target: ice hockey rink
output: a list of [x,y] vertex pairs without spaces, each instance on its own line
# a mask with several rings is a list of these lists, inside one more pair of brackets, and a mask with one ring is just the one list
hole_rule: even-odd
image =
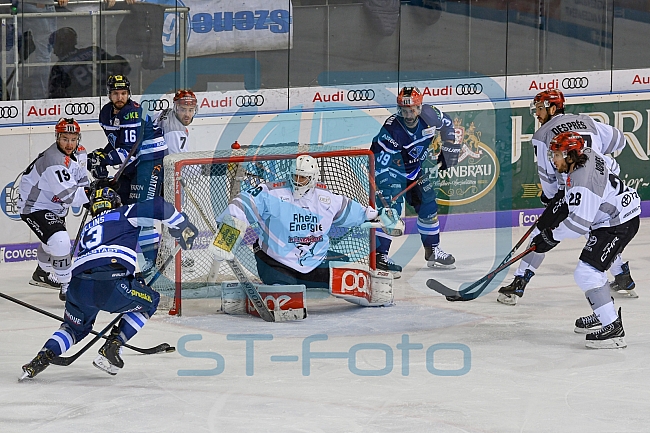
[[[396,305],[388,308],[362,308],[338,299],[321,297],[308,299],[309,316],[302,322],[266,323],[254,317],[234,317],[219,313],[219,300],[195,300],[184,303],[183,317],[156,315],[129,344],[147,348],[166,341],[180,349],[172,354],[142,355],[124,349],[125,368],[114,378],[91,366],[99,343],[68,367],[51,366],[33,380],[18,382],[22,364],[29,362],[58,325],[57,321],[0,298],[0,432],[14,432],[442,432],[647,432],[650,428],[650,330],[649,321],[650,239],[645,218],[639,233],[626,250],[639,299],[616,297],[616,305],[622,307],[627,349],[597,350],[584,348],[584,335],[573,333],[575,318],[591,313],[588,304],[572,276],[584,238],[563,242],[551,252],[515,307],[497,304],[495,291],[470,302],[451,303],[425,286],[427,278],[436,278],[452,287],[481,278],[510,251],[495,251],[495,239],[520,239],[526,228],[443,232],[441,246],[457,258],[457,270],[427,269],[417,234],[404,237],[392,247],[396,261],[406,265],[403,275],[395,284]],[[2,264],[2,292],[61,316],[64,308],[54,291],[28,285],[35,262]],[[101,312],[95,329],[100,330],[112,317]],[[513,268],[498,281],[511,282]]]

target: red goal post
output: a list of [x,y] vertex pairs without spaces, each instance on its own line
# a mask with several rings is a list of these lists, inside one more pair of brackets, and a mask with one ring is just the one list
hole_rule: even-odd
[[[214,261],[207,247],[213,238],[212,229],[203,219],[208,218],[212,227],[216,227],[216,218],[237,194],[265,182],[288,180],[297,155],[308,154],[316,158],[320,170],[319,182],[324,183],[331,191],[351,198],[366,206],[374,204],[375,193],[374,182],[374,155],[367,149],[345,148],[322,145],[304,145],[296,143],[257,146],[242,146],[238,149],[217,150],[212,152],[191,152],[168,155],[164,161],[164,196],[166,200],[172,202],[178,210],[186,213],[200,231],[192,250],[178,252],[173,261],[153,287],[161,293],[160,311],[167,309],[171,315],[180,315],[182,310],[182,300],[190,298],[219,297],[222,282],[237,280],[225,262]],[[331,239],[330,252],[340,255],[342,259],[365,264],[375,269],[375,258],[373,252],[375,247],[374,230],[354,228],[350,229],[332,228],[329,234]],[[244,239],[235,254],[251,281],[259,282],[253,248],[259,227],[254,223],[246,232]],[[172,253],[176,243],[164,228],[157,258],[159,266]],[[200,210],[185,195],[180,182],[181,177],[198,203]]]

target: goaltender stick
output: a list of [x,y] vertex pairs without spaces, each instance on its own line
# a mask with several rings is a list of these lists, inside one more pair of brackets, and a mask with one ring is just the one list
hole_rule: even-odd
[[[395,235],[402,235],[404,222],[389,208],[376,209],[364,206],[352,199],[329,191],[325,185],[318,182],[319,168],[316,159],[308,155],[299,155],[296,160],[292,172],[291,180],[264,183],[237,195],[217,219],[220,224],[218,239],[232,225],[240,235],[232,241],[234,245],[240,242],[248,226],[255,223],[259,224],[259,238],[254,245],[258,274],[265,285],[295,285],[302,284],[310,288],[328,288],[333,295],[364,306],[388,305],[392,303],[392,278],[389,272],[369,270],[361,279],[365,278],[362,291],[351,290],[340,292],[335,289],[347,286],[330,268],[358,269],[355,264],[337,263],[329,251],[330,241],[328,233],[332,227],[355,228],[382,227]],[[234,254],[212,244],[213,254],[217,260],[233,260]],[[349,260],[354,261],[355,252],[351,250]],[[337,276],[340,281],[331,281],[331,275]],[[369,291],[366,282],[370,283]]]

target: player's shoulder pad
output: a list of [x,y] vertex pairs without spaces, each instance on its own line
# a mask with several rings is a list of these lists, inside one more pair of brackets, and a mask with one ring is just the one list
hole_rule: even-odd
[[384,123],[384,127],[393,125],[397,123],[397,116],[398,115],[394,114],[387,118]]
[[79,154],[80,153],[87,153],[87,151],[85,147],[83,145],[79,144],[77,148],[75,153]]

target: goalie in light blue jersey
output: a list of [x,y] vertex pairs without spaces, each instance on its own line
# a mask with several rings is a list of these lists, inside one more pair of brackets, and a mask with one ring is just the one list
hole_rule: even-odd
[[[254,246],[258,274],[265,285],[288,285],[303,284],[307,287],[320,288],[329,286],[329,261],[333,258],[330,249],[330,230],[335,227],[348,228],[361,227],[369,228],[368,222],[393,221],[381,211],[363,205],[349,198],[329,191],[325,185],[318,182],[319,169],[316,159],[308,155],[297,156],[292,179],[261,184],[237,195],[217,219],[218,223],[235,224],[242,235],[250,224],[259,224],[259,237]],[[355,262],[354,254],[368,254],[368,251],[350,251],[348,259]]]

